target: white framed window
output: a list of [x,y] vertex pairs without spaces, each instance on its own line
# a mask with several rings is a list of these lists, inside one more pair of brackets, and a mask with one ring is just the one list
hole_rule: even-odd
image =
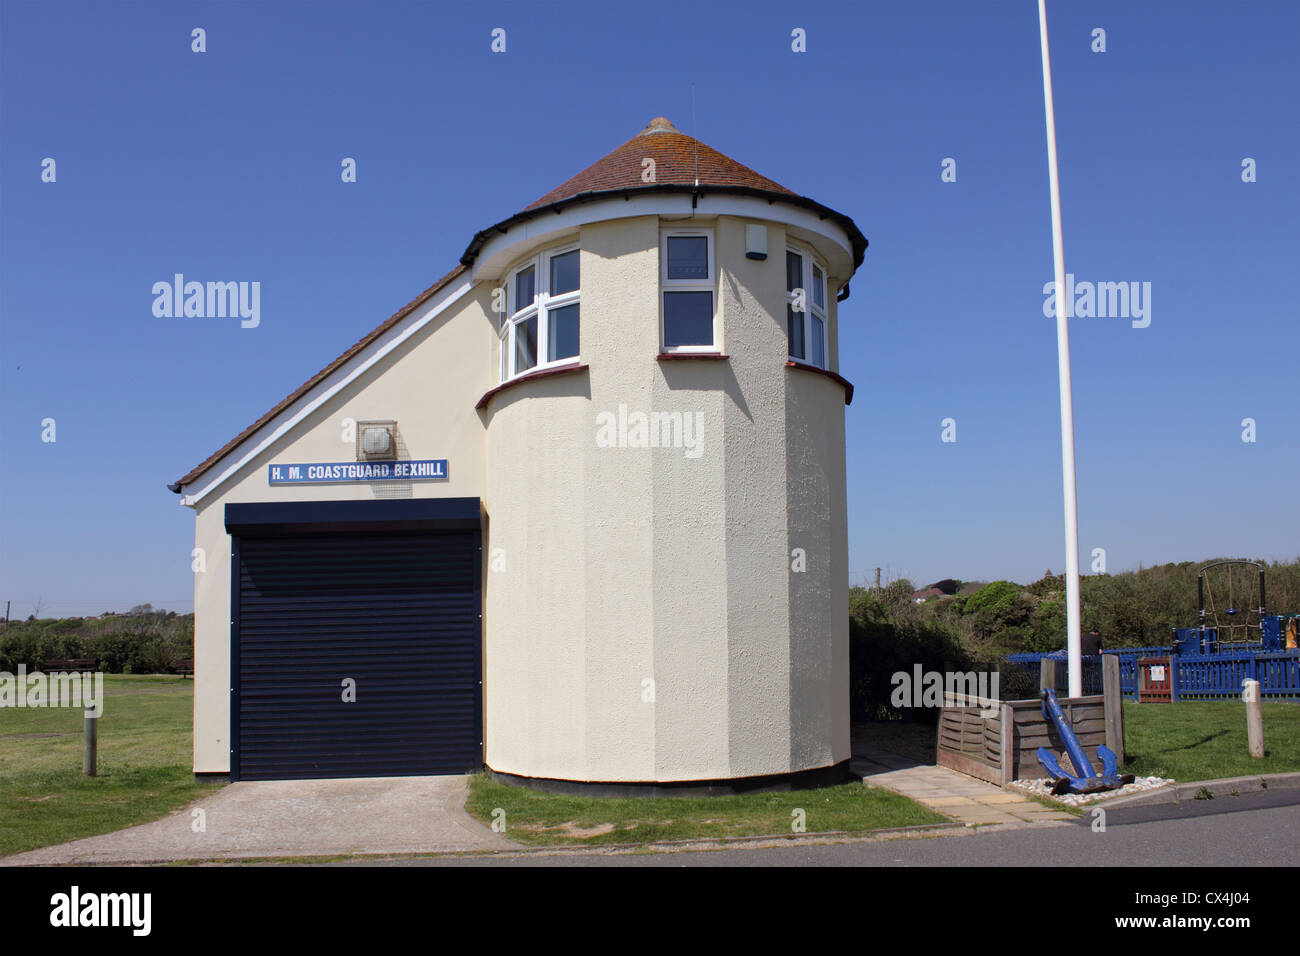
[[828,368],[827,346],[828,304],[828,281],[825,266],[803,250],[788,246],[786,253],[787,325],[790,358],[824,369]]
[[544,251],[518,264],[507,273],[505,284],[505,310],[499,317],[501,360],[500,374],[502,383],[536,369],[570,364],[578,360],[580,345],[580,249],[571,244]]
[[666,353],[718,352],[720,348],[716,326],[716,276],[713,234],[711,230],[665,230],[661,235],[661,350]]

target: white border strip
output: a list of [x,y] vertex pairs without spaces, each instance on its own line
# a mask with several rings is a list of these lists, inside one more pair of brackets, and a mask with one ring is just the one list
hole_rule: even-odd
[[[710,195],[706,185],[696,208],[692,210],[690,194],[655,193],[573,203],[559,212],[548,211],[534,218],[510,227],[507,233],[494,236],[481,249],[470,274],[475,281],[496,278],[523,253],[516,247],[526,243],[542,244],[590,223],[647,216],[682,217],[680,221],[660,222],[663,228],[691,228],[690,217],[709,218],[720,216],[777,222],[803,230],[842,250],[849,272],[853,261],[852,244],[846,232],[830,218],[819,219],[817,214],[775,198],[770,204],[768,199],[715,193]],[[819,249],[823,259],[829,259],[828,250]]]

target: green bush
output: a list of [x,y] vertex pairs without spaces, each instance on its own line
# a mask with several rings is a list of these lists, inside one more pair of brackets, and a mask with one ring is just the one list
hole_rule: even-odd
[[986,585],[974,594],[969,596],[965,604],[965,613],[970,614],[984,610],[998,611],[1010,607],[1020,596],[1024,589],[1012,582],[1001,580]]
[[853,588],[850,592],[850,702],[852,719],[856,721],[903,719],[933,722],[938,714],[932,709],[896,708],[890,700],[895,687],[892,675],[901,672],[911,675],[918,663],[924,671],[942,671],[952,668],[967,669],[968,657],[955,632],[941,621],[932,619],[910,598],[914,589],[908,581],[898,581],[883,589]]
[[68,619],[51,619],[11,623],[0,632],[0,671],[15,673],[21,664],[30,672],[40,668],[44,661],[54,659],[95,658],[100,671],[112,673],[158,673],[170,671],[180,659],[193,659],[193,615],[176,615],[172,612],[150,611],[132,615],[111,615],[98,620]]
[[1039,685],[1035,675],[1020,665],[1003,661],[999,670],[999,696],[1003,701],[1033,699],[1038,697]]
[[1025,641],[1024,650],[1044,653],[1048,653],[1065,647],[1068,627],[1068,617],[1065,599],[1059,598],[1052,600],[1043,600],[1033,609],[1030,615],[1029,633]]
[[29,672],[40,669],[45,660],[62,659],[79,656],[80,642],[77,638],[45,633],[42,629],[26,628],[12,624],[0,639],[0,671],[15,673],[21,664]]

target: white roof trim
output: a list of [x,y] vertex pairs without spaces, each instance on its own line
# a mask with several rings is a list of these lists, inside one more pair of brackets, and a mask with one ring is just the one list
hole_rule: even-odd
[[[481,249],[470,273],[474,281],[495,280],[522,254],[590,223],[643,216],[688,217],[692,215],[691,196],[687,194],[654,193],[571,203],[557,213],[549,212],[510,227],[507,233],[494,236]],[[720,193],[710,194],[706,187],[693,212],[696,217],[732,216],[738,218],[778,222],[794,228],[796,236],[816,246],[825,258],[832,260],[837,253],[843,258],[833,264],[833,274],[846,279],[852,271],[853,254],[851,242],[846,232],[831,219],[773,197],[769,199]],[[690,225],[683,221],[672,225]]]
[[465,280],[453,287],[445,288],[426,301],[424,310],[416,309],[377,339],[367,346],[235,447],[191,483],[182,488],[195,490],[181,495],[180,505],[192,507],[236,474],[253,459],[282,438],[308,416],[410,338],[472,289],[475,283],[471,280]]

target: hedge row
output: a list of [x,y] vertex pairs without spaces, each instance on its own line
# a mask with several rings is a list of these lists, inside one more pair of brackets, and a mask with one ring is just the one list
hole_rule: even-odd
[[7,632],[0,631],[0,671],[15,673],[21,664],[29,672],[40,669],[45,660],[84,658],[92,658],[98,661],[98,670],[107,673],[167,673],[173,671],[181,660],[194,659],[192,636],[165,636],[154,630],[122,631],[83,638],[73,635],[45,633],[38,629],[11,626]]

